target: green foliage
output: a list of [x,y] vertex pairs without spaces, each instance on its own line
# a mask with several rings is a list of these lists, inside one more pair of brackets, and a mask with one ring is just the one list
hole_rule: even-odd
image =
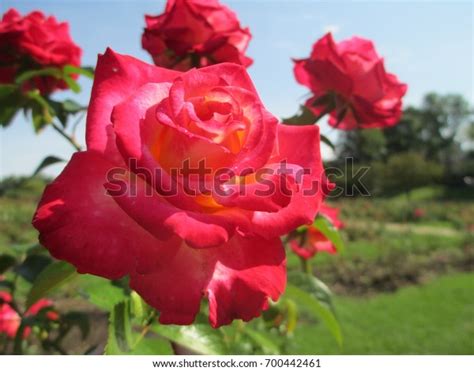
[[47,156],[47,157],[42,160],[42,161],[35,170],[33,174],[33,176],[37,175],[38,174],[45,168],[49,166],[60,162],[64,162],[65,160],[55,156]]
[[304,273],[298,274],[294,273],[288,277],[289,281],[285,292],[285,296],[295,301],[317,318],[324,322],[325,325],[329,330],[339,345],[342,346],[343,340],[342,333],[338,322],[332,310],[332,306],[330,300],[330,295],[326,287],[321,285],[319,281],[312,276]]
[[158,324],[156,323],[152,325],[152,330],[156,333],[165,338],[190,350],[199,354],[205,354],[222,355],[227,353],[227,348],[221,330],[215,330],[203,319],[201,323],[197,323],[187,326],[165,325]]
[[5,127],[9,125],[13,119],[23,99],[22,95],[17,86],[12,84],[0,85],[0,106],[3,108],[0,112],[0,126]]
[[77,276],[76,269],[68,263],[59,261],[60,262],[53,262],[41,271],[36,278],[27,297],[26,306],[28,308],[41,298],[50,294],[54,290],[58,288]]
[[323,216],[318,216],[313,223],[313,226],[319,230],[325,237],[333,243],[339,253],[344,253],[344,243],[342,239],[339,231],[332,225],[328,219]]
[[313,112],[304,105],[301,105],[298,113],[291,117],[282,120],[282,123],[289,125],[311,125],[315,123],[316,121],[316,116],[312,113]]
[[118,303],[114,306],[110,314],[109,325],[109,330],[107,346],[106,345],[105,353],[109,355],[120,354],[127,354],[131,349],[132,345],[132,337],[130,316],[129,309],[129,301],[126,300]]
[[356,163],[369,163],[385,157],[386,153],[386,145],[387,139],[382,129],[365,129],[363,130],[358,130],[346,131],[341,134],[342,138],[338,152],[338,157],[343,158],[349,157],[353,158]]
[[82,75],[93,79],[93,71],[90,67],[83,68],[67,65],[61,69],[54,67],[24,71],[17,77],[14,84],[0,84],[0,106],[2,106],[2,112],[0,115],[0,126],[8,126],[12,121],[17,112],[21,110],[27,115],[31,115],[32,122],[36,133],[40,132],[45,127],[53,122],[56,116],[63,126],[66,127],[69,116],[73,116],[79,112],[84,111],[86,108],[69,99],[62,102],[58,102],[53,100],[48,96],[41,95],[40,91],[36,89],[25,90],[25,85],[30,80],[42,76],[46,76],[64,81],[73,92],[78,93],[81,91],[80,85],[73,77],[77,75]]
[[0,274],[4,273],[7,270],[15,265],[16,261],[15,257],[11,255],[5,254],[1,254],[0,257]]
[[376,163],[372,170],[374,174],[376,187],[386,192],[407,192],[415,188],[428,185],[440,180],[443,170],[441,166],[434,162],[425,160],[422,155],[414,152],[408,152],[391,156],[386,163]]
[[[464,185],[464,177],[472,175],[472,139],[468,136],[474,121],[473,109],[461,95],[441,95],[430,93],[425,96],[421,107],[409,107],[404,111],[400,122],[392,127],[381,129],[371,129],[347,131],[342,133],[339,149],[334,165],[340,168],[344,165],[341,160],[349,157],[354,159],[356,166],[368,166],[374,168],[365,179],[372,194],[385,194],[384,184],[379,181],[375,186],[377,180],[384,176],[383,169],[387,164],[394,166],[393,161],[400,161],[400,156],[416,155],[429,163],[430,170],[434,170],[432,164],[436,164],[443,177],[435,176],[446,184]],[[409,183],[413,177],[419,178],[415,172],[417,168],[412,171],[409,178],[400,176],[400,182],[405,181]],[[344,183],[344,178],[337,183]]]
[[19,265],[15,267],[15,273],[16,273],[27,281],[33,283],[44,269],[50,264],[52,260],[47,256],[40,254],[35,253],[27,255],[26,259]]
[[77,277],[78,290],[87,300],[99,308],[105,311],[112,311],[115,306],[122,302],[126,301],[127,296],[123,289],[109,280],[95,276],[86,274],[82,274]]

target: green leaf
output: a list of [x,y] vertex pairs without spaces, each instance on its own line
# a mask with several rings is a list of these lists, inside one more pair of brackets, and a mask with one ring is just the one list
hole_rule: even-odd
[[65,75],[64,77],[63,75],[63,79],[71,90],[76,93],[78,93],[81,91],[81,87],[80,86],[76,81],[75,79],[68,75]]
[[63,100],[62,105],[64,110],[68,113],[74,114],[79,112],[82,111],[87,110],[87,107],[82,105],[75,101],[70,99],[68,99],[64,101]]
[[321,141],[327,145],[334,151],[336,151],[335,145],[332,142],[327,136],[321,134],[320,137]]
[[339,346],[342,346],[343,341],[342,334],[339,324],[336,318],[332,312],[324,305],[319,302],[314,296],[291,284],[287,284],[285,296],[290,298],[299,304],[307,309],[316,317],[322,320],[334,337]]
[[9,96],[14,92],[18,91],[18,87],[16,85],[12,84],[0,84],[0,100],[5,98],[5,97]]
[[340,232],[331,224],[329,220],[324,217],[319,215],[314,221],[313,226],[319,230],[323,235],[333,243],[339,253],[343,253],[345,249],[344,247],[344,243],[341,236]]
[[136,355],[174,355],[173,349],[169,341],[164,339],[156,338],[144,338],[137,344],[129,354]]
[[53,121],[53,117],[55,113],[54,109],[44,97],[42,97],[38,90],[33,90],[26,93],[25,95],[30,101],[26,103],[27,107],[31,108],[32,115],[35,132],[37,133],[47,125]]
[[129,301],[127,300],[116,304],[110,314],[109,321],[108,341],[105,350],[105,354],[110,355],[114,355],[126,353],[128,354],[131,349],[130,345],[132,340],[129,306]]
[[39,173],[45,168],[49,166],[60,162],[64,162],[65,160],[55,156],[47,156],[47,157],[42,160],[42,161],[38,166],[32,175],[32,176],[36,176]]
[[289,125],[313,125],[316,121],[316,117],[311,110],[309,110],[306,106],[302,105],[299,112],[293,116],[282,120],[283,123]]
[[277,344],[275,344],[271,338],[267,334],[262,331],[256,331],[250,328],[249,325],[244,325],[243,328],[244,333],[258,346],[260,347],[265,354],[274,355],[280,354],[280,350]]
[[146,310],[146,305],[141,297],[134,291],[132,291],[130,295],[131,301],[131,311],[134,317],[137,318],[141,319],[144,317]]
[[91,79],[95,78],[94,77],[94,71],[93,67],[79,67],[71,65],[66,65],[63,69],[64,73],[69,75],[73,74],[77,74],[82,75]]
[[87,107],[81,105],[77,102],[73,100],[68,99],[64,101],[56,101],[49,99],[49,104],[53,109],[56,116],[59,120],[64,128],[66,128],[69,115],[74,115],[79,112],[87,110]]
[[75,268],[75,267],[65,262],[60,261],[54,262],[49,265],[37,276],[27,297],[26,306],[28,308],[38,300],[52,292],[54,290],[58,288],[78,275]]
[[195,324],[187,326],[163,325],[156,323],[152,325],[152,330],[163,337],[197,353],[209,355],[221,355],[226,354],[226,348],[221,330],[214,329],[207,324]]
[[16,264],[16,259],[11,255],[6,254],[2,254],[1,256],[0,254],[0,274],[2,274],[7,270]]
[[21,107],[23,103],[23,98],[20,91],[16,85],[10,84],[0,84],[0,126],[5,127],[9,125],[13,119],[17,112]]
[[31,70],[24,72],[18,76],[15,80],[15,83],[20,84],[35,77],[44,76],[51,76],[56,78],[59,79],[62,77],[62,73],[61,69],[53,67],[49,67],[51,68],[47,68],[35,70]]
[[288,282],[301,289],[308,293],[312,294],[317,300],[327,306],[330,310],[334,312],[334,308],[332,302],[332,294],[329,288],[322,281],[310,274],[298,271],[292,271],[288,273]]
[[51,258],[38,254],[32,254],[25,259],[21,265],[15,267],[15,272],[17,273],[27,281],[31,283],[35,281],[37,277],[45,268],[51,264]]
[[77,281],[81,292],[83,292],[89,301],[97,307],[106,311],[112,311],[117,304],[126,300],[127,298],[122,288],[113,285],[111,281],[103,278],[87,274],[79,275],[78,281]]
[[296,304],[293,300],[287,299],[283,301],[286,308],[287,323],[286,326],[287,333],[292,334],[295,330],[297,325],[298,317],[298,309]]

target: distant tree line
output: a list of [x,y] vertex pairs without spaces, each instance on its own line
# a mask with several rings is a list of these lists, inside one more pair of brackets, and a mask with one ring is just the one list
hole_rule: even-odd
[[[424,98],[420,107],[407,107],[398,125],[385,129],[370,129],[349,131],[341,133],[336,160],[328,164],[341,169],[345,167],[344,159],[353,158],[353,169],[345,169],[345,172],[354,172],[361,167],[371,167],[362,180],[372,194],[381,194],[405,192],[417,187],[438,183],[453,186],[469,187],[474,181],[474,112],[463,96],[454,94],[442,95],[430,92]],[[337,177],[336,182],[341,182],[350,187],[350,177]]]

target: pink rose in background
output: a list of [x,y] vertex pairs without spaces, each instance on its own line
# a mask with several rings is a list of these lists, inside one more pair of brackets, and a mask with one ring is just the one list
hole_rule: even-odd
[[[337,250],[333,243],[318,229],[312,225],[307,227],[307,229],[304,243],[298,243],[298,240],[292,239],[289,243],[290,247],[294,253],[304,259],[310,259],[315,256],[319,252],[326,252],[332,254],[336,254]],[[320,207],[319,214],[328,219],[335,229],[342,229],[344,226],[343,222],[339,219],[339,214],[340,210],[336,208],[328,206],[327,204],[324,204]]]
[[[53,16],[46,17],[41,11],[34,11],[22,17],[19,12],[14,9],[10,9],[3,16],[0,22],[0,83],[4,84],[13,83],[18,75],[25,71],[51,67],[61,68],[66,65],[80,66],[81,50],[73,41],[70,36],[68,23],[64,22],[59,23]],[[57,89],[64,89],[68,88],[66,83],[51,76],[40,76],[28,81],[27,89],[37,88],[44,94],[48,94]]]
[[168,0],[163,14],[157,16],[145,15],[146,25],[142,38],[142,47],[152,55],[155,65],[182,71],[185,71],[193,67],[201,67],[223,62],[230,62],[240,64],[246,67],[250,66],[253,60],[244,55],[252,35],[247,28],[242,28],[235,13],[225,6],[221,4],[216,0]]
[[[193,322],[204,296],[209,302],[209,321],[215,327],[227,324],[234,319],[251,320],[267,308],[269,299],[277,300],[284,290],[286,282],[286,259],[280,236],[306,223],[312,223],[322,201],[325,177],[320,155],[319,127],[315,126],[283,126],[264,106],[244,66],[225,63],[188,71],[183,73],[150,65],[129,56],[117,54],[110,50],[99,56],[88,114],[86,131],[87,151],[76,153],[59,177],[47,187],[32,222],[40,233],[40,240],[53,256],[75,265],[80,273],[89,273],[112,279],[129,275],[131,287],[160,312],[160,323],[185,325]],[[195,169],[204,164],[208,176],[196,179],[185,171],[188,166]],[[212,180],[218,180],[221,189],[201,190]],[[195,193],[188,192],[186,184],[196,186]],[[280,173],[274,170],[282,167],[288,171]],[[273,192],[264,191],[272,186]]]
[[21,322],[21,319],[17,312],[9,305],[12,299],[10,294],[6,292],[0,291],[0,333],[5,333],[9,338],[14,338],[19,327]]
[[[21,324],[21,317],[11,305],[12,299],[11,294],[0,290],[0,333],[5,333],[9,338],[14,338]],[[52,306],[53,302],[46,299],[40,299],[26,311],[25,316],[34,316],[38,314],[41,309]],[[49,311],[44,315],[50,320],[57,320],[59,317],[55,311]],[[26,338],[31,334],[31,327],[24,327],[23,337]]]
[[297,81],[311,90],[314,95],[306,102],[306,106],[312,110],[316,116],[326,113],[330,114],[329,124],[340,129],[347,130],[359,128],[382,128],[392,126],[398,123],[402,112],[402,98],[407,90],[407,85],[399,82],[398,78],[394,75],[385,71],[383,58],[379,57],[372,42],[363,38],[355,37],[338,43],[334,42],[332,35],[328,33],[314,44],[310,57],[306,59],[295,60],[294,73]]

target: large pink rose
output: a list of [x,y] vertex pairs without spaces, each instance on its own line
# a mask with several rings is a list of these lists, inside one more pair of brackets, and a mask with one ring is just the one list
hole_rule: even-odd
[[[56,19],[52,16],[47,17],[40,11],[31,12],[23,17],[14,9],[10,9],[3,16],[0,22],[0,83],[12,83],[17,75],[27,70],[32,70],[49,67],[60,67],[68,65],[80,66],[81,50],[72,40],[69,33],[69,25],[65,22],[58,23]],[[58,80],[50,76],[33,78],[32,85],[27,88],[37,88],[44,94],[48,94],[57,89],[66,89],[67,85],[64,81]]]
[[314,95],[305,103],[317,116],[329,110],[330,115],[329,124],[340,129],[344,129],[388,127],[397,124],[401,116],[402,98],[406,93],[407,85],[399,82],[398,78],[394,75],[385,71],[383,58],[379,57],[371,41],[357,37],[337,43],[333,40],[332,35],[328,33],[314,44],[312,52],[308,59],[295,60],[294,72],[297,82],[310,88]]
[[220,4],[218,0],[168,0],[164,14],[156,16],[145,15],[146,25],[142,38],[142,47],[151,54],[156,65],[181,71],[185,71],[193,67],[199,67],[224,62],[238,63],[246,67],[250,66],[253,60],[244,55],[252,35],[247,28],[242,29],[235,13],[225,6]]
[[40,241],[55,257],[73,263],[79,271],[114,279],[129,275],[131,287],[160,312],[161,323],[188,324],[193,322],[204,296],[208,299],[211,325],[218,326],[229,323],[234,319],[251,320],[267,307],[269,298],[276,301],[284,290],[286,278],[284,249],[279,237],[302,224],[312,222],[321,204],[324,175],[320,155],[319,129],[315,126],[295,127],[281,125],[264,107],[244,67],[236,64],[224,63],[182,73],[149,65],[136,59],[109,51],[99,57],[88,114],[86,134],[87,151],[75,154],[60,176],[46,189],[34,218],[34,225],[40,232]]

